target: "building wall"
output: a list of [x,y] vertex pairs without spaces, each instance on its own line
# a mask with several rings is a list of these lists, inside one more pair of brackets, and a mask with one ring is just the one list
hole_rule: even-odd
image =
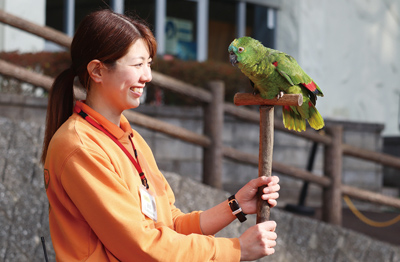
[[[13,51],[26,52],[35,52],[42,51],[44,48],[45,41],[42,39],[31,34],[7,25],[0,23],[0,51],[4,51],[9,52]],[[40,25],[45,25],[45,8],[46,0],[37,0],[33,1],[19,0],[0,0],[0,9],[13,15],[15,15]]]
[[325,97],[320,99],[317,106],[323,117],[331,119],[381,123],[385,125],[383,136],[399,136],[400,106],[400,88],[398,84],[400,77],[400,1],[371,0],[366,5],[365,1],[291,0],[283,0],[281,8],[278,13],[277,48],[294,56],[305,70],[323,90]]

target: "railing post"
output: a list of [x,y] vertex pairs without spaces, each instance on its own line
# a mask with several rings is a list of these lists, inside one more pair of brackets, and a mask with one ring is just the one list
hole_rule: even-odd
[[333,126],[326,126],[326,134],[332,137],[332,143],[325,146],[324,159],[324,170],[325,176],[331,179],[331,186],[323,188],[323,195],[322,218],[323,221],[336,225],[341,225],[342,221],[342,199],[341,201],[342,194],[341,190],[342,170],[342,164],[343,154],[342,145],[343,131],[343,127],[338,125]]
[[222,188],[222,169],[223,165],[222,136],[224,117],[224,82],[220,81],[210,81],[207,85],[212,94],[212,101],[204,106],[204,135],[211,139],[211,146],[203,149],[203,183],[218,188]]

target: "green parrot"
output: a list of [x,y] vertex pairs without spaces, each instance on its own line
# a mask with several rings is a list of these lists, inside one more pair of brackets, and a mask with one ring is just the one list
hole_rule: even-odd
[[316,83],[302,69],[294,58],[289,55],[279,51],[265,47],[259,41],[249,37],[241,37],[233,41],[228,49],[231,65],[236,65],[250,80],[254,89],[254,93],[259,93],[262,98],[267,99],[281,98],[285,94],[303,94],[303,102],[302,106],[283,106],[283,121],[286,128],[300,132],[306,130],[306,118],[311,127],[317,130],[321,129],[324,125],[324,121],[315,106],[316,104],[317,96],[323,96],[323,93]]

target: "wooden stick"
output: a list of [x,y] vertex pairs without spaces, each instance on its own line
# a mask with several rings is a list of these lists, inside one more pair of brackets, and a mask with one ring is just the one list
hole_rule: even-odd
[[259,94],[255,95],[248,93],[237,93],[234,97],[234,104],[238,106],[249,105],[271,105],[292,106],[301,106],[303,102],[303,96],[300,94],[284,94],[279,100],[275,98],[273,99],[266,99],[262,98]]
[[[279,99],[263,99],[259,94],[255,95],[247,93],[237,93],[234,98],[234,104],[238,106],[243,105],[260,105],[259,112],[260,110],[260,123],[259,158],[259,166],[258,175],[259,177],[264,176],[270,177],[272,173],[272,159],[273,153],[274,131],[274,105],[291,106],[301,106],[303,102],[303,96],[300,94],[285,94]],[[258,188],[257,197],[257,223],[260,223],[269,220],[270,214],[270,208],[268,202],[261,199],[262,192],[265,186]]]
[[[259,177],[264,176],[270,177],[272,172],[272,157],[273,153],[274,131],[274,106],[260,106],[260,127],[259,160],[259,166],[258,175]],[[267,201],[261,199],[262,191],[266,186],[261,186],[263,187],[259,187],[257,195],[257,223],[260,223],[269,220],[270,214],[270,209],[269,205]]]

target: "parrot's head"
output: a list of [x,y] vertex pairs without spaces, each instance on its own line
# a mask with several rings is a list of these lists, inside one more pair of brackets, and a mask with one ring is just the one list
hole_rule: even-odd
[[228,49],[230,62],[233,65],[239,65],[239,67],[243,66],[247,61],[252,60],[254,61],[257,57],[258,50],[257,52],[257,50],[260,45],[262,46],[262,45],[259,41],[254,39],[250,37],[243,37],[236,39],[230,44]]

